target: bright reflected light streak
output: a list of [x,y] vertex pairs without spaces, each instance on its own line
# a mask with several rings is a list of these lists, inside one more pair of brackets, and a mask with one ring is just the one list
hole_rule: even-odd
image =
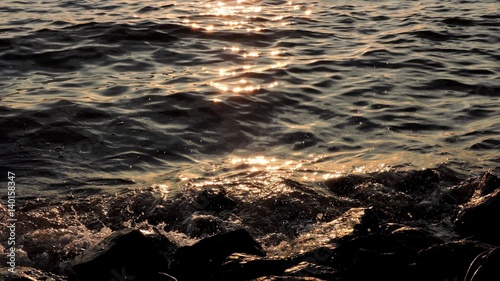
[[259,53],[257,52],[249,52],[251,53],[247,53],[242,56],[246,58],[249,57],[259,57]]

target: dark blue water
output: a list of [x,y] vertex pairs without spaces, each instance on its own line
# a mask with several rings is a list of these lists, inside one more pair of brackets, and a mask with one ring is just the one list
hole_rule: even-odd
[[[146,204],[151,204],[174,194],[189,194],[188,190],[226,183],[234,187],[233,196],[246,196],[257,205],[269,194],[261,190],[272,187],[273,192],[287,189],[287,181],[296,181],[312,188],[320,188],[325,179],[352,173],[392,172],[444,166],[466,175],[475,175],[488,169],[500,172],[500,48],[500,4],[495,0],[467,1],[278,1],[101,1],[7,1],[0,5],[0,168],[18,174],[19,197],[37,198],[43,208],[65,196],[99,206],[91,212],[112,212],[111,201],[93,201],[96,193],[114,197],[115,192],[139,192],[144,189],[161,196]],[[54,217],[55,222],[37,221],[25,231],[47,227],[45,236],[59,229],[71,238],[71,231],[82,231],[82,225],[68,222],[69,217],[43,210],[35,216]],[[90,216],[81,205],[72,207],[81,216]],[[83,230],[95,235],[96,230],[86,225]],[[70,250],[77,246],[62,243]]]

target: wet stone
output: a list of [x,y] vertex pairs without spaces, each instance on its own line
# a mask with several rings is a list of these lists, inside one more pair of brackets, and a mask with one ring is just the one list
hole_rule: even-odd
[[334,251],[331,266],[339,271],[340,275],[347,280],[366,280],[372,278],[375,280],[408,280],[407,276],[411,276],[411,269],[410,265],[415,258],[417,252],[385,233],[371,233],[361,236],[347,237],[339,242],[338,246]]
[[487,195],[500,188],[500,179],[490,172],[488,171],[481,177],[478,188],[483,196]]
[[203,239],[191,246],[181,247],[176,251],[173,264],[169,272],[180,281],[187,280],[215,280],[216,276],[220,274],[220,268],[225,259],[233,253],[244,253],[259,256],[265,256],[265,252],[262,248],[252,237],[246,230],[241,229]]
[[465,281],[479,281],[500,280],[500,247],[484,252],[478,255],[471,264],[466,274]]
[[192,215],[187,224],[187,234],[193,237],[201,237],[205,235],[213,235],[219,232],[223,229],[222,225],[222,221],[220,218],[210,215]]
[[476,256],[492,247],[489,245],[473,241],[463,240],[461,241],[451,242],[435,245],[423,250],[418,253],[417,268],[418,277],[422,280],[434,281],[451,280],[463,280],[470,265]]
[[313,277],[308,277],[288,276],[269,276],[267,277],[262,277],[255,279],[250,280],[253,281],[326,281],[323,279],[321,279]]
[[219,212],[225,210],[234,208],[237,205],[232,199],[228,198],[225,189],[221,188],[215,190],[205,189],[197,196],[195,204],[197,209],[207,211],[212,211]]
[[8,268],[2,267],[0,270],[0,280],[9,281],[67,281],[67,278],[62,276],[47,272],[38,269],[27,267],[16,267],[15,273],[8,272]]
[[91,281],[128,280],[142,281],[162,279],[158,278],[158,272],[165,272],[168,268],[168,263],[166,259],[153,244],[140,230],[125,229],[113,233],[94,247],[88,250],[82,255],[74,259],[72,267],[76,274],[77,279],[81,281]]
[[283,275],[285,276],[308,277],[313,277],[322,279],[327,280],[332,280],[338,277],[338,275],[336,271],[330,267],[318,265],[313,263],[306,262],[302,262],[297,265],[286,270]]
[[500,231],[498,227],[498,215],[500,212],[500,188],[497,188],[496,190],[484,196],[472,198],[469,202],[464,205],[462,210],[458,214],[455,225],[458,232],[466,236],[473,236],[473,238],[487,243],[491,243],[496,245],[500,245]]
[[390,237],[395,240],[416,251],[419,251],[432,246],[433,245],[444,243],[442,239],[436,237],[431,233],[423,229],[412,227],[403,226],[391,232]]
[[216,280],[225,280],[229,281],[234,280],[245,280],[264,276],[283,275],[286,269],[294,265],[294,261],[292,259],[288,258],[279,259],[279,258],[272,259],[249,255],[241,254],[234,254],[227,258],[221,268],[221,276]]
[[347,195],[353,192],[354,191],[356,186],[362,183],[364,179],[362,176],[352,175],[348,175],[346,176],[339,177],[337,178],[333,178],[326,180],[324,184],[328,187],[330,191],[337,195]]

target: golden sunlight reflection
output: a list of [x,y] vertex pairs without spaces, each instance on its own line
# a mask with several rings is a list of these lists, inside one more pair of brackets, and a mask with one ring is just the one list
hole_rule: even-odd
[[302,163],[294,161],[287,160],[283,161],[284,160],[278,160],[275,158],[270,158],[263,156],[253,156],[255,157],[243,158],[238,158],[238,157],[231,159],[231,164],[235,166],[239,166],[244,165],[250,167],[251,171],[256,171],[265,170],[269,171],[284,170],[292,171],[298,169],[302,167]]
[[167,185],[165,184],[154,184],[153,183],[152,188],[160,193],[163,198],[165,198],[167,197],[169,193],[169,189]]
[[[294,159],[281,158],[277,156],[267,156],[263,155],[241,156],[235,155],[227,159],[220,165],[209,164],[210,169],[204,169],[205,172],[209,172],[210,176],[202,177],[187,175],[183,175],[179,178],[186,178],[190,180],[183,180],[190,186],[194,188],[217,188],[221,186],[231,186],[231,195],[237,197],[242,200],[268,197],[274,194],[283,194],[297,191],[295,186],[288,179],[295,180],[323,190],[325,181],[331,178],[336,178],[352,174],[365,174],[396,171],[402,162],[401,159],[411,159],[411,153],[400,154],[396,159],[387,158],[369,161],[361,159],[354,161],[350,160],[344,163],[342,159],[335,160],[329,155],[320,155],[310,154],[307,158]],[[427,161],[431,167],[436,165],[431,161]]]
[[[224,34],[229,32],[236,35],[243,36],[251,40],[254,35],[265,33],[274,29],[282,29],[293,22],[293,19],[313,14],[311,10],[302,4],[298,4],[294,1],[288,1],[281,4],[270,6],[259,6],[260,1],[250,0],[228,0],[226,1],[209,1],[202,4],[192,1],[193,9],[198,11],[192,16],[185,16],[180,19],[184,25],[188,26],[195,32],[203,33],[210,38],[212,36],[217,37],[220,33]],[[259,73],[264,73],[272,78],[274,72],[287,66],[294,59],[290,51],[286,53],[282,50],[275,47],[249,47],[248,42],[236,40],[232,42],[226,42],[227,46],[222,46],[220,50],[226,59],[216,65],[204,67],[205,72],[209,77],[204,84],[214,88],[222,95],[235,94],[253,94],[263,89],[275,88],[280,85],[279,81],[262,81],[261,75],[253,75]]]
[[[315,155],[313,154],[305,159],[298,160],[292,159],[283,159],[275,157],[268,157],[263,155],[259,155],[248,157],[234,157],[229,159],[230,166],[225,168],[238,170],[245,169],[251,172],[265,172],[267,176],[279,177],[285,175],[289,178],[291,174],[295,178],[305,182],[323,182],[328,179],[340,177],[349,174],[364,174],[385,172],[393,170],[396,165],[401,163],[401,158],[397,159],[389,159],[368,161],[360,160],[359,162],[351,161],[345,164],[340,161],[332,161],[328,155]],[[437,164],[432,162],[431,166]]]

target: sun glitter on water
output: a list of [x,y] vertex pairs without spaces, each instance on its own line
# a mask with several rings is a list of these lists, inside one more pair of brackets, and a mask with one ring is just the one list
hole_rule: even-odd
[[[257,1],[241,0],[231,1],[210,1],[202,5],[197,5],[199,12],[196,16],[183,18],[182,22],[196,32],[204,33],[204,38],[215,38],[221,34],[233,33],[238,40],[228,43],[219,50],[219,57],[227,57],[231,58],[206,67],[207,79],[204,84],[217,90],[221,96],[247,94],[254,94],[264,89],[272,89],[282,84],[276,80],[262,81],[262,73],[269,77],[291,63],[293,55],[288,51],[274,47],[263,47],[255,46],[250,49],[244,40],[258,40],[259,36],[271,31],[283,29],[294,17],[298,18],[311,15],[311,9],[305,9],[303,5],[298,5],[291,1],[271,7],[258,5]],[[220,101],[222,97],[217,97],[214,101]]]

